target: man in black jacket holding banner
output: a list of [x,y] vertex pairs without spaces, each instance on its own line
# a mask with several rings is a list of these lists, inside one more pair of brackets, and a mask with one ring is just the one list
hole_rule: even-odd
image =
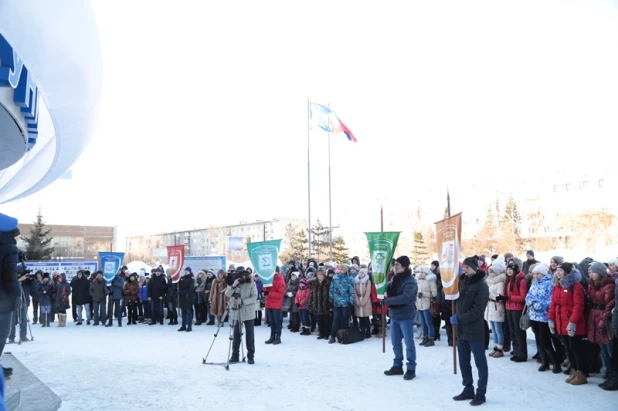
[[[451,323],[457,326],[457,344],[459,361],[464,387],[463,392],[452,398],[456,401],[471,400],[470,405],[477,406],[486,402],[485,396],[488,380],[488,373],[487,358],[485,354],[484,333],[484,313],[489,297],[488,286],[484,280],[485,272],[479,268],[477,255],[464,259],[463,266],[465,275],[461,278],[460,295],[456,303],[456,314],[451,317]],[[479,377],[478,386],[475,396],[471,360],[473,354]]]

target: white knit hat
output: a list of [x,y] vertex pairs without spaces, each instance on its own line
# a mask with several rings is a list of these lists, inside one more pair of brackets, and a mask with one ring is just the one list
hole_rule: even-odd
[[542,263],[544,264],[537,264],[534,268],[533,272],[544,275],[548,275],[549,271],[548,273],[549,268],[547,265],[547,264]]

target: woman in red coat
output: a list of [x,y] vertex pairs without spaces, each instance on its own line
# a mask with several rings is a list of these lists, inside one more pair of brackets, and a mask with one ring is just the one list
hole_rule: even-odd
[[580,282],[583,275],[570,263],[563,263],[558,266],[554,279],[554,287],[548,315],[548,324],[552,334],[558,333],[566,349],[571,369],[570,376],[564,381],[573,385],[587,384],[587,364],[585,356],[586,345],[583,340],[587,333],[586,321],[584,313],[585,303],[584,289]]
[[285,281],[280,272],[280,269],[277,265],[272,285],[267,287],[263,286],[263,291],[268,293],[265,304],[266,309],[271,330],[271,334],[269,340],[265,341],[266,344],[280,344],[281,331],[282,327],[282,308],[284,296],[286,289]]
[[507,295],[503,296],[495,296],[495,302],[505,301],[506,317],[514,354],[511,358],[511,361],[518,362],[526,362],[528,357],[527,346],[527,336],[526,331],[522,330],[519,325],[521,316],[525,305],[525,299],[528,291],[524,273],[520,271],[518,264],[514,262],[510,262],[507,267],[507,281],[505,289]]
[[604,378],[606,380],[612,375],[611,357],[612,349],[612,329],[611,325],[612,313],[615,303],[615,286],[613,278],[608,274],[608,270],[606,266],[598,261],[589,266],[590,281],[588,292],[590,301],[592,304],[588,318],[587,335],[588,341],[598,344],[601,350],[601,355],[606,371]]

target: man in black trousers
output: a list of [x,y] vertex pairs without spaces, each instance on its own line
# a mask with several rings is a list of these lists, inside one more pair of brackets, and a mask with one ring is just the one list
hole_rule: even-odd
[[[457,344],[459,361],[464,387],[463,392],[452,398],[456,401],[471,400],[470,405],[477,406],[487,402],[485,397],[488,380],[488,373],[487,358],[485,354],[485,344],[484,313],[489,297],[488,286],[484,280],[485,272],[479,268],[477,255],[464,259],[463,266],[465,275],[461,278],[460,295],[456,302],[456,313],[451,318],[451,323],[456,325],[457,331]],[[475,395],[471,361],[472,354],[479,374],[478,386]]]

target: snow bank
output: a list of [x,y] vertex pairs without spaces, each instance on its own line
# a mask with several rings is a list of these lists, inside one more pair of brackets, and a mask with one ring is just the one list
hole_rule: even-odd
[[[33,327],[35,342],[6,347],[11,352],[63,399],[63,410],[187,410],[210,409],[259,410],[350,410],[469,409],[468,403],[456,403],[450,398],[462,391],[461,375],[452,375],[452,350],[443,340],[432,348],[417,347],[418,363],[417,378],[408,382],[399,377],[385,377],[382,372],[391,366],[392,352],[388,340],[386,354],[381,353],[381,340],[376,338],[347,346],[316,340],[316,336],[301,336],[285,330],[280,346],[268,346],[264,344],[270,333],[265,326],[256,327],[256,365],[234,364],[228,372],[221,366],[203,365],[202,360],[212,340],[216,328],[212,326],[197,326],[192,333],[176,332],[178,326],[142,325],[107,328],[82,325],[77,327],[69,320],[66,328],[58,328],[57,323],[48,328]],[[481,409],[488,411],[559,409],[588,409],[593,400],[595,411],[616,411],[617,393],[601,391],[596,385],[602,381],[598,376],[589,379],[589,385],[575,387],[564,384],[565,375],[537,372],[538,364],[532,360],[524,364],[515,364],[507,358],[488,359],[490,372],[487,402]],[[222,361],[226,358],[229,327],[225,327],[219,335],[208,360]],[[530,356],[536,351],[530,342]]]

